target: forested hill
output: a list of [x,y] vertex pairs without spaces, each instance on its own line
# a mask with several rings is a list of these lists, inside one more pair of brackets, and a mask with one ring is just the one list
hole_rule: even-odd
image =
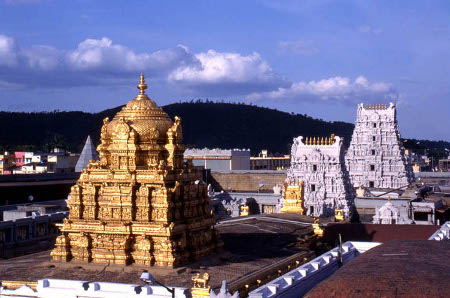
[[164,109],[172,118],[176,115],[180,116],[182,120],[185,144],[189,146],[216,148],[250,148],[253,155],[266,148],[271,152],[285,154],[289,153],[293,138],[300,135],[311,136],[328,136],[332,133],[343,136],[350,141],[353,128],[352,124],[341,122],[327,122],[302,115],[296,115],[271,109],[241,104],[217,103],[202,103],[181,103],[165,106]]
[[[350,142],[353,124],[341,122],[328,122],[312,118],[306,115],[292,114],[271,109],[242,104],[203,102],[198,101],[172,104],[163,107],[173,120],[175,115],[182,118],[184,137],[184,142],[188,147],[229,148],[250,148],[253,154],[257,154],[261,149],[268,149],[271,153],[289,154],[293,138],[300,135],[309,136],[328,136],[332,133],[343,137],[346,144]],[[73,152],[80,152],[83,146],[87,135],[91,135],[95,144],[99,143],[100,130],[103,118],[108,117],[112,118],[122,107],[117,107],[99,113],[69,112],[22,113],[12,112],[0,112],[0,151],[28,150],[32,151],[47,150],[53,146],[65,146]]]

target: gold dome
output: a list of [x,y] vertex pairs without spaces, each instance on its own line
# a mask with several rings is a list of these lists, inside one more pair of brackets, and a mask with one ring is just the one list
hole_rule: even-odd
[[141,90],[138,95],[124,106],[121,111],[117,113],[111,122],[107,126],[107,138],[112,139],[112,136],[121,118],[137,133],[138,142],[146,142],[164,140],[167,136],[167,131],[173,124],[173,123],[169,116],[152,100],[145,94],[145,89],[147,89],[143,74],[140,75],[140,84],[136,87]]

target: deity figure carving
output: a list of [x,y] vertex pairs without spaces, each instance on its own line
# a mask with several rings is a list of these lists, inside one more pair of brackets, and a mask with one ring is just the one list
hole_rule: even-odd
[[[99,163],[91,163],[89,167],[83,171],[77,184],[73,186],[68,204],[70,213],[61,228],[62,235],[58,237],[51,255],[55,261],[70,261],[123,264],[136,263],[140,264],[173,267],[209,254],[218,250],[222,245],[218,232],[214,228],[215,221],[212,214],[203,211],[210,202],[206,185],[202,183],[200,174],[192,165],[183,163],[183,155],[185,148],[182,142],[181,118],[175,116],[175,122],[145,94],[146,84],[142,74],[138,88],[141,92],[132,100],[111,120],[105,117],[101,131],[101,143],[98,147],[100,158]],[[202,241],[189,241],[192,237],[196,239],[202,234]]]

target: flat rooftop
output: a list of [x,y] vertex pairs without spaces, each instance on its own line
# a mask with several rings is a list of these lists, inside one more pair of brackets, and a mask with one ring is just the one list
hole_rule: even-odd
[[426,297],[447,297],[450,292],[450,285],[448,281],[450,277],[450,242],[446,241],[414,240],[393,240],[369,250],[346,264],[330,277],[313,288],[305,297]]
[[155,267],[144,267],[135,265],[125,266],[90,263],[90,264],[68,262],[64,263],[51,261],[50,250],[28,255],[0,261],[0,280],[35,281],[46,278],[92,281],[98,281],[139,284],[139,277],[143,269],[147,269],[162,283],[173,286],[192,287],[191,277],[197,273],[209,272],[211,278],[209,284],[213,289],[220,288],[222,280],[227,280],[229,283],[249,274],[255,272],[302,251],[293,246],[299,236],[313,232],[310,224],[300,222],[305,217],[297,215],[275,214],[271,216],[256,216],[248,218],[235,218],[220,221],[217,226],[224,244],[223,250],[219,253],[208,256],[194,263],[188,264],[178,268],[170,269]]

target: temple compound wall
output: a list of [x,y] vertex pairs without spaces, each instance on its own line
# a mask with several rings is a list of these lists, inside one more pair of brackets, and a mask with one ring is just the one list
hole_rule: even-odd
[[304,205],[307,215],[322,216],[333,216],[335,209],[343,209],[346,216],[349,216],[350,209],[353,199],[353,192],[350,188],[348,177],[345,171],[344,162],[344,157],[342,147],[342,138],[333,135],[329,138],[307,138],[304,140],[303,136],[295,137],[291,152],[291,166],[288,171],[286,180],[287,184],[303,183],[303,187]]
[[413,178],[413,173],[407,163],[403,147],[401,142],[396,115],[396,107],[392,102],[388,105],[382,104],[365,106],[359,103],[357,110],[357,117],[350,145],[345,157],[346,167],[352,183],[354,187],[386,188],[390,188],[394,189],[402,187],[412,182]]

